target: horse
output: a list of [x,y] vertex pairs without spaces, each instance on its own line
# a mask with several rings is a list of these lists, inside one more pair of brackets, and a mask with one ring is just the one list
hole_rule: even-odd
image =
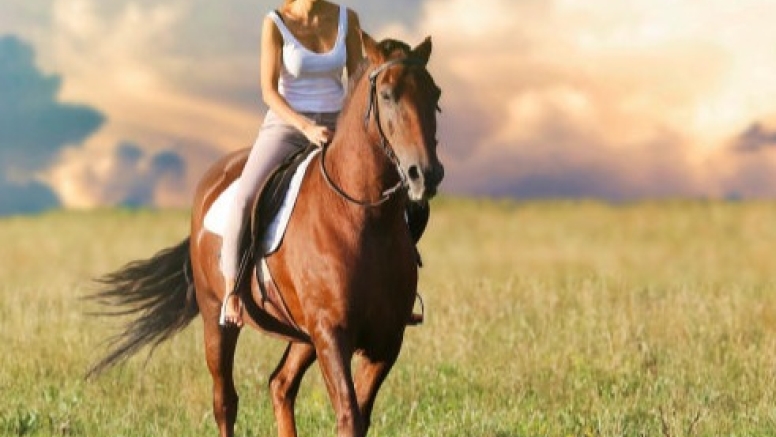
[[[378,43],[363,32],[364,59],[350,81],[333,139],[311,162],[301,184],[298,198],[280,248],[265,259],[291,323],[259,305],[265,297],[256,277],[260,256],[245,258],[250,279],[238,282],[246,325],[289,342],[268,383],[279,437],[297,436],[293,407],[303,375],[317,359],[335,415],[338,437],[366,436],[377,392],[395,364],[415,305],[418,277],[418,255],[405,218],[405,209],[411,202],[424,202],[434,197],[445,172],[437,154],[437,116],[441,91],[426,68],[432,51],[431,37],[414,47],[390,38]],[[213,381],[213,410],[220,437],[233,436],[239,400],[233,380],[233,361],[240,328],[218,326],[219,310],[226,291],[219,264],[220,237],[203,228],[203,217],[218,195],[239,175],[248,153],[244,149],[222,158],[207,171],[196,188],[192,209],[190,235],[177,245],[160,251],[148,259],[134,261],[100,279],[105,288],[91,296],[112,309],[105,314],[133,314],[133,318],[121,333],[111,339],[112,351],[88,371],[91,377],[129,358],[145,346],[155,347],[188,325],[199,314],[203,319],[206,362]],[[351,371],[351,363],[357,355],[359,366]]]

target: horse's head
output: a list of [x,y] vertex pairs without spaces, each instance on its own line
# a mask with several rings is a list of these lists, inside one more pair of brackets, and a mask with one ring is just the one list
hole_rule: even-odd
[[437,122],[436,118],[441,91],[426,68],[432,49],[430,37],[413,49],[399,41],[387,40],[377,43],[367,33],[362,33],[365,52],[370,63],[368,76],[372,86],[367,117],[373,110],[375,115],[372,119],[388,154],[395,154],[395,162],[407,184],[409,197],[414,201],[425,200],[435,195],[444,175],[444,169],[437,155]]

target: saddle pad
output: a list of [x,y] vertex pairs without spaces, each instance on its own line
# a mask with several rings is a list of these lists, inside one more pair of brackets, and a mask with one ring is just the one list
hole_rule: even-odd
[[[263,254],[270,254],[278,249],[297,199],[303,177],[311,160],[320,150],[316,150],[309,154],[299,166],[291,181],[281,206],[269,225],[262,239],[261,244]],[[233,182],[221,193],[205,215],[204,222],[205,229],[218,235],[223,236],[231,207],[236,193],[238,178]]]

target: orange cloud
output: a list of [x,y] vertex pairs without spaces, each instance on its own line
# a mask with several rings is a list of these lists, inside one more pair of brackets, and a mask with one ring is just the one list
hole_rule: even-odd
[[[435,44],[430,69],[443,89],[441,127],[442,152],[448,172],[442,190],[455,193],[523,196],[599,196],[612,199],[664,196],[776,196],[776,151],[769,146],[743,152],[739,144],[766,139],[776,123],[776,56],[776,27],[771,24],[772,2],[761,0],[682,2],[663,0],[604,1],[426,0],[413,26],[404,21],[369,30],[375,37],[396,37],[414,43],[431,34]],[[41,55],[44,65],[64,76],[62,99],[87,103],[107,114],[106,124],[84,144],[72,145],[47,176],[67,206],[88,206],[110,201],[110,195],[87,184],[111,184],[112,172],[92,169],[90,178],[81,177],[96,161],[114,162],[118,145],[128,141],[148,149],[148,157],[168,148],[185,157],[188,171],[181,187],[168,187],[155,201],[160,204],[184,203],[199,175],[217,153],[252,144],[261,116],[257,86],[258,52],[244,48],[225,54],[193,51],[212,36],[181,29],[196,15],[187,2],[136,2],[108,8],[94,0],[54,1],[52,37],[55,46]],[[259,24],[246,29],[224,27],[222,37],[237,41],[256,38]],[[371,5],[349,1],[368,22]],[[179,47],[184,34],[193,39],[182,52]]]
[[248,109],[199,95],[183,85],[199,70],[210,68],[203,60],[176,55],[173,49],[177,27],[188,11],[179,3],[164,3],[143,8],[135,3],[129,3],[112,16],[96,13],[97,3],[92,0],[74,0],[54,3],[52,32],[55,36],[55,49],[42,58],[66,78],[61,95],[64,100],[77,100],[101,109],[108,116],[105,125],[85,142],[69,149],[45,177],[53,186],[66,206],[85,207],[116,203],[127,190],[117,189],[115,193],[98,187],[116,188],[116,174],[107,167],[115,164],[120,144],[129,142],[150,150],[150,154],[174,148],[186,157],[190,164],[186,183],[172,185],[180,191],[159,189],[167,194],[157,196],[159,204],[174,205],[186,204],[199,175],[210,162],[203,162],[203,156],[213,160],[216,153],[250,145],[260,120],[259,108]]
[[[776,28],[772,26],[766,2],[757,0],[680,3],[668,1],[640,0],[616,3],[599,0],[587,1],[513,2],[505,0],[434,0],[427,2],[416,33],[395,24],[383,32],[416,41],[424,34],[435,35],[434,71],[443,87],[447,137],[452,139],[465,138],[466,144],[456,144],[447,158],[451,170],[447,185],[452,191],[520,195],[591,195],[611,198],[653,196],[723,196],[733,192],[755,196],[776,194],[776,188],[751,187],[735,175],[752,167],[730,151],[730,142],[755,122],[776,117],[776,81],[776,59],[769,54],[776,41]],[[758,169],[772,169],[771,160],[759,160]],[[467,124],[479,127],[477,132],[466,128]]]

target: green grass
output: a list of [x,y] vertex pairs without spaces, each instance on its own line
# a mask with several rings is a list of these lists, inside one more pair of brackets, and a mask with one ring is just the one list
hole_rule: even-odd
[[[510,437],[531,436],[776,436],[776,205],[764,202],[650,202],[614,206],[588,201],[515,202],[450,199],[434,201],[432,221],[420,246],[425,262],[420,285],[426,305],[426,325],[408,330],[402,355],[378,397],[370,436]],[[92,308],[78,297],[95,290],[90,279],[177,242],[187,234],[188,216],[184,211],[100,211],[92,212],[58,212],[35,217],[0,218],[0,436],[217,436],[211,410],[210,378],[205,367],[200,320],[146,359],[145,353],[91,382],[82,380],[88,365],[105,351],[101,342],[118,328],[117,323],[83,315]],[[275,435],[266,383],[285,346],[281,342],[251,331],[241,336],[235,377],[242,400],[236,433],[241,436]],[[333,415],[317,366],[312,368],[304,382],[296,410],[301,436],[335,435]]]

